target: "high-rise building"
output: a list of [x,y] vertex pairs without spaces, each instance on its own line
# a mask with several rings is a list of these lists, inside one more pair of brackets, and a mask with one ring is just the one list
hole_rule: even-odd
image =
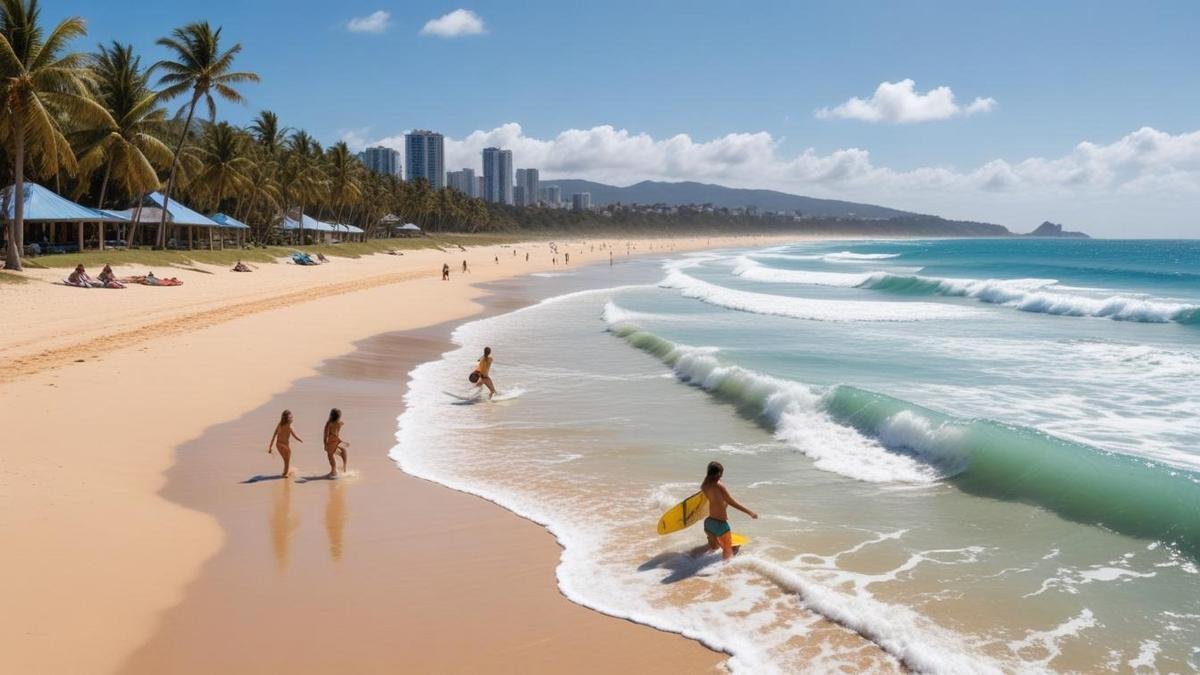
[[482,150],[483,170],[485,186],[484,199],[494,203],[513,204],[513,178],[512,151],[493,147]]
[[439,189],[445,186],[444,151],[444,138],[442,134],[426,130],[415,130],[405,136],[405,176],[408,182],[422,177],[427,180],[432,188]]
[[578,212],[589,211],[591,208],[591,195],[587,191],[582,193],[577,193],[572,195],[572,209]]
[[522,207],[530,205],[530,201],[526,197],[524,185],[514,184],[513,189],[513,204]]
[[516,169],[516,185],[523,187],[523,200],[514,199],[517,206],[535,206],[539,200],[539,191],[540,185],[538,169]]
[[476,176],[476,187],[474,195],[477,198],[481,199],[485,198],[486,192],[486,182],[484,176]]
[[368,147],[364,152],[360,153],[359,158],[369,171],[379,175],[401,176],[400,153],[394,149],[381,146]]
[[478,184],[474,169],[470,168],[463,168],[462,170],[449,172],[447,174],[447,187],[457,190],[468,196],[473,198],[478,197]]
[[548,206],[558,208],[562,202],[562,193],[561,188],[557,185],[549,185],[539,189],[539,199]]

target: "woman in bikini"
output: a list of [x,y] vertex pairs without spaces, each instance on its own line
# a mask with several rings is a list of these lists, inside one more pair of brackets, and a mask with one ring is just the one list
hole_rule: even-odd
[[337,473],[335,455],[339,455],[342,459],[342,472],[346,473],[347,461],[347,454],[346,450],[349,444],[340,438],[340,432],[343,426],[340,409],[332,408],[324,429],[324,446],[331,469],[327,477],[335,477]]
[[298,442],[303,442],[292,430],[293,415],[290,410],[284,410],[268,445],[268,455],[273,452],[274,447],[277,447],[284,463],[282,477],[288,477],[290,469],[290,439],[295,438]]

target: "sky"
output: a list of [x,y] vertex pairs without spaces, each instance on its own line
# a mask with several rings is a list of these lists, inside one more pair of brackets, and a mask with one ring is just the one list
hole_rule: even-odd
[[1108,237],[1200,237],[1200,2],[868,2],[863,1],[731,3],[727,1],[483,2],[216,0],[194,3],[133,0],[40,0],[47,21],[81,15],[90,27],[78,50],[114,40],[132,43],[149,63],[163,56],[154,40],[186,22],[204,20],[223,27],[222,40],[244,45],[237,64],[262,76],[261,84],[245,86],[246,104],[222,104],[217,116],[244,125],[261,109],[275,110],[285,125],[307,130],[326,144],[345,139],[355,150],[376,143],[399,148],[404,131],[426,127],[446,134],[446,169],[480,166],[479,150],[493,144],[514,149],[514,166],[540,168],[543,178],[575,177],[625,186],[642,180],[692,180],[872,203],[953,218],[996,222],[1024,232],[1047,220]]

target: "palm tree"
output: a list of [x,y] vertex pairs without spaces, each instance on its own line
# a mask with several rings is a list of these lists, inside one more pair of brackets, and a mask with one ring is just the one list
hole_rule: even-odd
[[362,165],[353,155],[345,142],[339,141],[330,148],[327,155],[330,187],[333,204],[336,208],[335,222],[342,223],[344,208],[358,202],[362,196],[358,173]]
[[[171,150],[160,138],[166,131],[165,113],[157,104],[157,95],[149,87],[150,71],[142,68],[140,58],[134,55],[132,47],[114,41],[110,47],[100,45],[91,65],[94,76],[95,97],[107,110],[114,123],[80,131],[73,135],[72,141],[80,148],[79,163],[81,174],[90,174],[102,165],[104,169],[97,201],[98,209],[105,205],[110,179],[114,180],[126,196],[138,196],[139,207],[142,196],[159,185],[157,168],[167,167],[171,160]],[[128,245],[132,246],[138,225],[135,221],[128,231]]]
[[105,110],[88,96],[89,71],[84,53],[65,52],[68,41],[86,34],[83,20],[77,17],[64,19],[46,36],[38,22],[40,13],[37,0],[0,0],[0,138],[12,163],[14,216],[10,221],[5,268],[20,271],[23,246],[24,212],[23,196],[26,158],[38,175],[57,174],[61,169],[73,174],[76,168],[76,159],[64,133],[64,125],[113,122]]
[[289,202],[298,203],[300,211],[297,219],[299,242],[304,243],[303,219],[305,207],[320,199],[323,195],[327,184],[327,179],[319,164],[322,151],[320,145],[306,132],[301,130],[292,134],[288,141],[288,155],[285,160],[285,192]]
[[189,182],[189,193],[207,196],[214,210],[219,210],[223,200],[235,191],[244,188],[248,180],[247,175],[252,163],[245,153],[245,139],[238,130],[225,121],[207,126],[195,150],[200,163],[200,170]]
[[164,88],[160,95],[163,101],[170,100],[190,91],[191,95],[185,106],[187,114],[176,145],[164,195],[164,207],[158,237],[160,247],[165,241],[166,219],[180,154],[190,129],[197,104],[203,99],[207,107],[210,120],[215,119],[216,105],[213,94],[229,102],[238,103],[244,99],[233,85],[259,81],[258,75],[252,72],[232,71],[233,60],[243,47],[239,43],[222,52],[219,45],[221,28],[213,30],[207,22],[196,22],[174,29],[171,36],[159,39],[156,43],[174,53],[175,60],[163,59],[153,66],[166,72],[158,82]]

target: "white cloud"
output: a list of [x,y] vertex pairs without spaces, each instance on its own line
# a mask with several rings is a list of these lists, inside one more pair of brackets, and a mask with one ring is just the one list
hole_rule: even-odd
[[906,79],[895,83],[884,82],[879,85],[870,99],[852,98],[835,108],[821,108],[815,111],[816,118],[825,119],[843,118],[871,122],[908,123],[943,120],[958,116],[965,116],[992,110],[998,104],[993,98],[977,98],[966,106],[960,106],[955,100],[955,95],[949,86],[941,86],[924,93],[916,92],[914,80]]
[[370,132],[370,127],[363,127],[351,129],[341,130],[339,136],[339,140],[345,142],[352,152],[359,152],[368,147],[368,135]]
[[[565,131],[552,138],[541,139],[526,135],[519,124],[509,123],[488,131],[478,130],[460,139],[446,138],[446,170],[480,166],[480,150],[493,145],[513,149],[515,167],[540,167],[543,178],[584,178],[619,185],[649,180],[714,182],[735,187],[769,188],[805,195],[875,203],[918,212],[1001,223],[1026,230],[1047,219],[1087,229],[1103,226],[1114,227],[1113,234],[1153,234],[1155,230],[1116,229],[1137,227],[1164,228],[1178,235],[1200,236],[1200,223],[1194,207],[1200,198],[1200,131],[1172,135],[1146,126],[1108,144],[1083,142],[1064,155],[1053,158],[1033,157],[1014,162],[998,158],[967,169],[933,165],[901,170],[875,164],[867,150],[851,147],[822,154],[811,148],[785,155],[779,141],[766,132],[731,134],[699,142],[684,134],[659,139],[606,125]],[[403,151],[402,134],[374,142]]]
[[377,10],[369,15],[362,17],[356,17],[349,20],[346,25],[347,29],[352,32],[365,33],[382,33],[386,31],[390,23],[390,13],[383,10]]
[[419,33],[423,35],[431,35],[446,38],[482,34],[487,31],[482,18],[470,10],[462,9],[457,9],[442,16],[427,22]]

